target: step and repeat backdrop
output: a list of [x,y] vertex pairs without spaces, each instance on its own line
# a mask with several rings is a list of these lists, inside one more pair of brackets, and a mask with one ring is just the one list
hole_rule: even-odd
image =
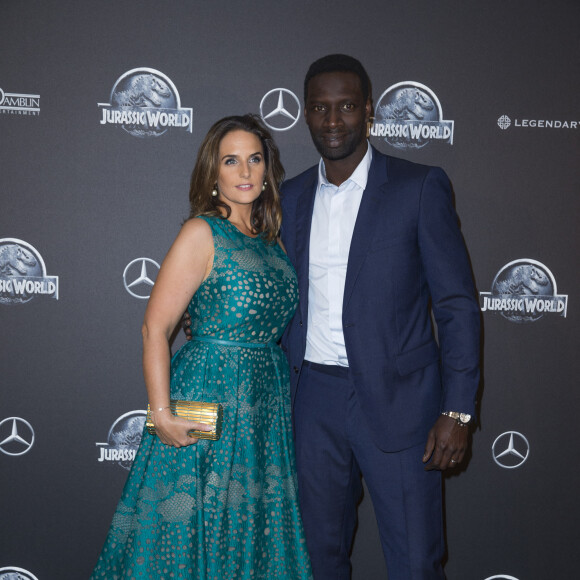
[[[454,0],[294,2],[203,0],[97,2],[2,0],[0,12],[0,579],[87,579],[96,560],[140,438],[147,398],[141,373],[141,322],[161,261],[187,215],[189,178],[201,140],[214,121],[228,114],[258,113],[274,133],[289,177],[318,162],[303,117],[303,78],[310,63],[324,54],[341,51],[361,59],[372,79],[375,115],[370,140],[381,152],[443,167],[450,176],[478,290],[484,329],[483,370],[478,419],[467,464],[445,480],[447,553],[446,572],[450,580],[540,580],[577,578],[580,471],[574,447],[580,410],[579,270],[580,188],[580,6],[575,0],[460,2]],[[387,578],[368,493],[363,500],[353,555],[354,580]],[[184,341],[178,333],[174,349]]]

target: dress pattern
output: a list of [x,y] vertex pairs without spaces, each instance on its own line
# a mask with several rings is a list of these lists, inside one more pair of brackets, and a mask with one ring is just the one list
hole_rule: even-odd
[[228,221],[213,217],[203,217],[212,229],[215,250],[212,271],[189,303],[193,339],[178,350],[171,362],[171,399],[220,402],[224,409],[222,436],[217,442],[205,441],[180,449],[167,446],[144,430],[142,441],[126,483],[92,579],[157,579],[174,578],[203,580],[268,579],[312,579],[299,510],[292,433],[287,360],[277,343],[298,302],[296,274],[280,247],[245,235]]

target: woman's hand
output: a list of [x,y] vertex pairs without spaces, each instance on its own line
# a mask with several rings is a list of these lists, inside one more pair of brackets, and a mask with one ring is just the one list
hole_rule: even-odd
[[183,447],[197,443],[199,439],[195,437],[191,437],[187,434],[193,429],[201,431],[211,431],[213,427],[209,424],[191,421],[171,414],[168,408],[161,411],[155,411],[152,417],[157,436],[164,444],[178,448]]
[[191,317],[188,311],[186,310],[181,318],[180,323],[182,329],[185,335],[186,341],[190,341],[192,337],[191,324]]

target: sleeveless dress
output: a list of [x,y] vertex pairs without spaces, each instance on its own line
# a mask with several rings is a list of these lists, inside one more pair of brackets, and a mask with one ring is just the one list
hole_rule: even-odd
[[296,274],[280,246],[268,244],[262,237],[250,238],[225,219],[202,217],[212,228],[215,252],[212,271],[193,297],[188,307],[193,337],[173,357],[171,365],[171,399],[220,402],[224,409],[222,435],[218,441],[204,441],[179,449],[165,445],[145,430],[92,579],[194,579],[198,580],[275,579],[312,579],[298,504],[290,408],[288,364],[277,342],[296,309],[298,297]]

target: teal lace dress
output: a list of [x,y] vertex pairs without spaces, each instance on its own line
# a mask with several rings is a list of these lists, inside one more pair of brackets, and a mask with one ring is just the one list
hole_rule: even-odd
[[223,436],[216,442],[200,440],[197,444],[179,449],[165,445],[145,431],[92,579],[194,579],[198,580],[275,579],[311,579],[311,573],[298,506],[290,410],[288,364],[277,342],[295,310],[298,298],[295,272],[279,246],[267,244],[261,237],[248,238],[228,221],[217,218],[204,218],[212,229],[215,251],[213,268],[190,302],[193,338],[174,355],[171,366],[171,399],[220,402],[224,409]]

